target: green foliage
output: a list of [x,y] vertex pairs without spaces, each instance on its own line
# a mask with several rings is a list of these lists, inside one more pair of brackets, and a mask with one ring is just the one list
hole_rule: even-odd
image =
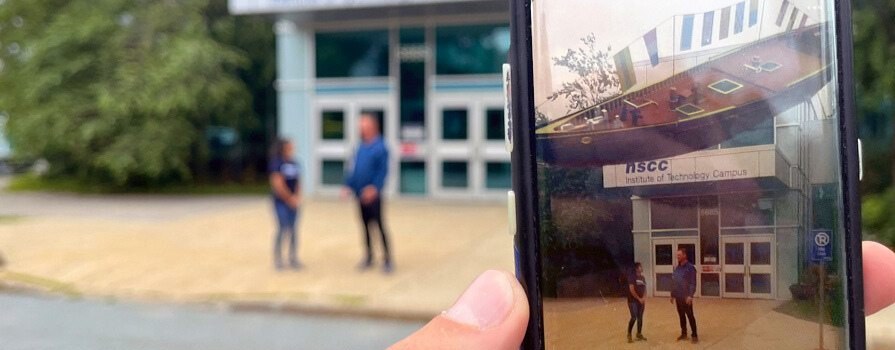
[[895,128],[895,79],[895,60],[891,60],[895,53],[895,22],[890,21],[895,15],[895,0],[855,0],[853,14],[855,46],[855,76],[859,114],[859,125],[860,135],[865,141],[865,181],[862,185],[863,193],[877,193],[892,185],[893,148],[895,144],[892,139]]
[[[234,183],[215,184],[211,183],[195,184],[170,184],[161,188],[134,188],[112,187],[93,182],[87,182],[71,178],[47,178],[29,174],[14,177],[5,190],[16,192],[60,192],[84,194],[95,194],[100,193],[104,194],[129,193],[173,194],[180,195],[186,194],[197,195],[256,195],[268,193],[270,189],[269,184],[265,182],[245,183],[238,184]],[[4,217],[0,216],[0,223],[4,222]]]
[[883,193],[868,195],[865,196],[862,202],[862,228],[864,235],[872,239],[877,240],[889,246],[895,246],[895,212],[895,190],[891,189]]
[[190,179],[207,154],[202,132],[210,124],[238,125],[250,112],[251,96],[235,72],[250,62],[244,53],[213,40],[211,28],[216,26],[205,13],[210,0],[154,1],[142,0],[7,0],[0,7],[0,58],[4,64],[0,76],[0,109],[9,115],[8,135],[18,157],[46,158],[51,164],[51,175],[116,187],[153,185]]

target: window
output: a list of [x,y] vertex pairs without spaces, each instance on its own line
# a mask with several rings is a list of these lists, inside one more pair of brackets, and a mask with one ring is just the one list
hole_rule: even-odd
[[774,118],[768,118],[749,130],[748,130],[734,134],[733,138],[726,141],[721,144],[721,149],[771,144],[774,144],[774,136],[775,132],[774,127]]
[[340,160],[323,160],[321,166],[322,170],[321,183],[327,186],[338,186],[344,184],[344,161]]
[[468,111],[465,109],[447,109],[442,112],[442,139],[447,140],[465,140],[468,136]]
[[502,65],[506,60],[510,42],[509,26],[503,24],[497,25],[459,26],[436,27],[436,74],[443,75],[474,74],[500,74]]
[[315,38],[316,56],[316,73],[318,78],[364,77],[389,76],[389,37],[387,29],[377,31],[364,31],[317,33]]
[[697,202],[696,197],[679,197],[673,198],[652,199],[651,204],[652,228],[657,229],[694,229],[698,227]]
[[423,141],[425,137],[425,122],[426,100],[425,96],[426,86],[426,61],[427,49],[425,45],[425,30],[421,28],[403,28],[399,30],[400,44],[399,52],[400,88],[400,132],[402,140],[415,141]]
[[447,188],[464,188],[468,187],[468,162],[452,161],[447,161],[442,163],[442,180],[441,178],[442,187]]
[[720,277],[718,273],[701,273],[701,296],[720,296]]
[[721,222],[721,227],[771,226],[774,224],[774,202],[773,198],[764,198],[762,194],[750,193],[740,193],[720,196]]
[[344,111],[340,110],[325,110],[321,112],[321,137],[325,140],[340,140],[344,139],[344,125],[345,127]]
[[421,161],[402,161],[400,165],[400,182],[399,184],[401,193],[408,194],[426,194],[426,174],[425,163]]
[[504,110],[502,109],[487,109],[485,113],[486,128],[486,140],[504,140]]
[[506,162],[486,162],[486,175],[485,184],[487,189],[509,189],[512,187],[511,168],[510,163]]
[[717,265],[720,263],[719,254],[719,221],[718,200],[716,196],[704,196],[699,198],[700,209],[699,212],[699,220],[700,251],[700,260],[702,264]]

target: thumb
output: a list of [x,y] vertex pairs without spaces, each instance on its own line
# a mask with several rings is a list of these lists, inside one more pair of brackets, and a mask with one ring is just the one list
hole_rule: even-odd
[[885,246],[874,242],[863,242],[863,267],[865,302],[865,314],[870,315],[895,303],[895,253]]
[[519,349],[528,323],[529,311],[527,300],[523,289],[513,276],[505,272],[490,270],[479,276],[467,289],[449,310],[436,317],[420,330],[391,347],[392,350],[407,349],[425,349],[504,350]]

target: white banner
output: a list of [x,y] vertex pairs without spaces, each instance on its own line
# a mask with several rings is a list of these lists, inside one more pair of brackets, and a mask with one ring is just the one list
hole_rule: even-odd
[[756,149],[764,146],[751,147],[747,150],[742,149],[718,150],[697,152],[672,158],[615,165],[604,166],[604,188],[629,187],[703,182],[744,179],[775,176],[775,151],[772,144],[768,149]]
[[290,12],[354,8],[409,5],[416,4],[443,3],[475,1],[474,0],[229,0],[229,9],[232,14],[248,14]]

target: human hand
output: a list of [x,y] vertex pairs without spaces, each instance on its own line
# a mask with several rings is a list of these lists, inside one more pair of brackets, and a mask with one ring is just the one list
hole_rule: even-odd
[[392,346],[390,350],[415,349],[511,350],[519,349],[528,323],[529,311],[527,299],[521,286],[513,276],[505,272],[491,270],[480,275],[468,288],[449,310],[436,317],[420,330]]
[[[524,292],[516,280],[509,274],[496,271],[488,271],[477,278],[450,310],[437,317],[420,330],[391,347],[392,350],[407,349],[460,349],[467,350],[490,349],[517,349],[521,343],[527,326],[529,309]],[[895,253],[878,243],[864,242],[863,247],[864,280],[865,296],[865,313],[870,315],[890,305],[895,304]],[[671,303],[675,302],[674,298],[669,298]]]
[[692,305],[693,299],[692,297],[687,297],[686,302],[687,305]]
[[639,301],[642,304],[640,305],[645,305],[645,298],[640,298]]
[[364,187],[361,194],[361,203],[368,204],[372,202],[376,199],[378,195],[378,191],[376,187],[371,185],[367,185],[369,186]]
[[863,264],[865,315],[870,315],[895,303],[895,253],[888,248],[878,243],[872,242],[863,242]]

